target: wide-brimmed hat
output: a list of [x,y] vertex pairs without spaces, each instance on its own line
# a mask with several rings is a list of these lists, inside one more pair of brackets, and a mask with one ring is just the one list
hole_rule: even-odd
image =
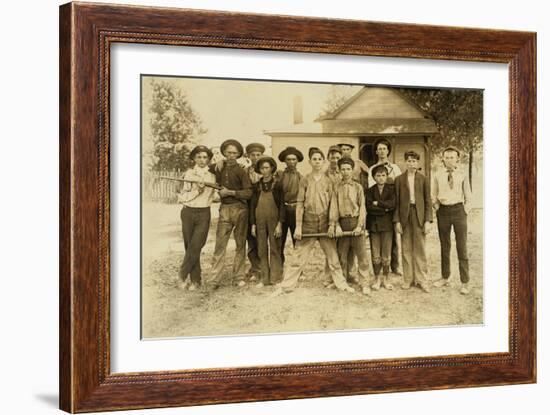
[[265,146],[259,143],[251,143],[247,145],[245,149],[247,154],[249,154],[254,151],[258,151],[262,153],[262,155],[265,151]]
[[195,155],[198,153],[202,152],[206,152],[210,160],[211,158],[212,160],[213,155],[212,151],[207,147],[203,145],[198,145],[191,150],[190,155],[189,154],[190,159],[194,159]]
[[272,157],[268,156],[265,156],[258,159],[254,166],[254,169],[256,173],[260,173],[260,167],[263,163],[267,162],[271,165],[272,169],[272,173],[273,173],[277,170],[277,166],[276,162]]
[[340,143],[339,142],[338,147],[342,148],[340,147],[344,146],[348,146],[352,148],[352,149],[355,148],[355,145],[348,143]]
[[227,146],[232,145],[236,147],[239,153],[238,158],[242,157],[244,152],[242,145],[236,140],[232,139],[228,139],[221,144],[220,149],[221,153],[224,154],[224,152]]
[[384,138],[380,138],[375,141],[372,148],[374,154],[376,157],[376,153],[378,144],[385,144],[388,149],[388,156],[390,155],[392,150],[392,146],[388,139]]
[[302,162],[304,158],[303,154],[299,150],[294,147],[289,146],[285,149],[279,154],[278,159],[283,163],[288,155],[294,155],[298,158],[298,162]]

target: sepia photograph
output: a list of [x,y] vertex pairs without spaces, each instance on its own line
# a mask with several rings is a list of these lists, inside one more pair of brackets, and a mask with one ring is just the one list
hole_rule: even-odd
[[371,85],[149,75],[141,75],[141,333],[143,339],[190,337],[482,325],[484,321],[483,274],[483,90],[477,89]]

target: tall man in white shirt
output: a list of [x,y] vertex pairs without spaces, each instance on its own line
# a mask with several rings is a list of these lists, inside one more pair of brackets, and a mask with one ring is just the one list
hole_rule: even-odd
[[434,281],[434,287],[448,286],[451,274],[450,265],[451,235],[451,228],[454,228],[461,284],[460,292],[465,295],[469,293],[469,263],[467,247],[467,216],[470,211],[471,193],[468,177],[457,166],[460,155],[459,149],[452,147],[447,147],[443,152],[443,162],[445,168],[439,171],[434,175],[432,200],[436,212],[441,250],[441,279]]

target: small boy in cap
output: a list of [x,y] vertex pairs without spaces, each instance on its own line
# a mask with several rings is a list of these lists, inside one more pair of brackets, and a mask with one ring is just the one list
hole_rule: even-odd
[[[352,179],[355,164],[352,159],[347,157],[339,160],[338,165],[342,178],[340,182],[334,186],[335,190],[332,203],[336,208],[338,216],[338,220],[336,224],[336,235],[339,239],[337,245],[340,263],[342,267],[344,275],[349,282],[349,276],[353,263],[354,255],[350,255],[350,252],[356,255],[358,259],[358,268],[362,286],[363,293],[367,295],[370,293],[369,282],[369,267],[365,243],[364,234],[366,212],[364,191],[362,186]],[[353,236],[343,236],[343,231],[353,232]]]
[[[297,241],[296,249],[292,258],[292,264],[284,269],[284,276],[279,288],[272,294],[276,296],[286,292],[291,292],[297,283],[300,275],[306,266],[315,242],[318,241],[327,259],[333,281],[338,289],[349,292],[356,291],[347,284],[342,272],[336,247],[335,232],[338,215],[337,207],[333,202],[334,188],[331,182],[322,170],[325,159],[323,152],[318,148],[314,147],[309,149],[309,158],[312,169],[311,173],[305,176],[300,182],[296,211],[296,226],[295,237]],[[326,234],[326,236],[314,237],[301,236],[316,233]]]
[[252,235],[256,238],[258,245],[258,252],[260,261],[261,281],[257,284],[258,288],[280,282],[282,277],[283,267],[280,252],[280,244],[279,239],[282,232],[282,223],[284,219],[284,208],[282,191],[279,183],[274,177],[277,167],[275,160],[270,157],[262,157],[256,162],[255,170],[262,175],[262,179],[253,185],[253,193],[251,201],[250,219]]
[[433,216],[429,182],[425,176],[418,171],[419,154],[413,151],[407,151],[404,155],[407,167],[406,171],[395,179],[396,200],[396,207],[393,218],[396,232],[402,235],[402,252],[404,281],[402,289],[409,289],[414,282],[426,293],[430,292],[427,279],[427,264],[425,244],[426,235],[429,231],[429,225],[432,221]]
[[296,245],[296,241],[294,237],[294,233],[296,228],[296,210],[299,187],[302,176],[297,169],[297,164],[303,161],[303,155],[299,150],[294,147],[287,147],[279,154],[278,159],[286,164],[286,168],[281,172],[277,172],[276,176],[280,184],[283,195],[284,215],[285,220],[282,225],[282,232],[280,240],[280,252],[283,265],[285,261],[284,251],[289,230],[294,247]]
[[194,165],[185,172],[184,179],[191,181],[183,183],[179,198],[183,205],[180,213],[185,250],[185,254],[180,268],[179,275],[183,289],[188,287],[189,291],[195,291],[201,284],[201,268],[200,261],[201,251],[207,240],[211,217],[210,207],[215,195],[213,187],[206,187],[204,183],[215,182],[215,176],[208,170],[208,164],[212,157],[212,150],[200,144],[191,150],[190,157]]
[[[265,146],[259,143],[250,143],[245,147],[247,157],[251,164],[247,167],[245,169],[250,179],[251,184],[253,185],[259,181],[262,176],[256,170],[256,163],[262,156],[265,151]],[[255,281],[257,276],[260,274],[260,259],[258,253],[258,247],[256,238],[251,234],[251,225],[250,223],[247,235],[247,256],[251,265],[248,274],[250,281]]]
[[214,289],[218,288],[222,279],[227,245],[232,232],[234,237],[236,247],[233,268],[233,274],[238,286],[245,286],[246,237],[248,229],[248,221],[249,211],[248,202],[252,195],[252,188],[249,177],[243,168],[237,163],[237,159],[243,156],[243,147],[237,140],[227,140],[222,143],[220,149],[225,158],[220,169],[217,165],[211,165],[210,170],[216,177],[216,181],[222,188],[219,192],[221,200],[219,218],[216,233],[216,241],[212,263],[212,283]]
[[467,218],[470,211],[471,191],[467,175],[457,167],[461,151],[452,146],[443,149],[443,157],[444,169],[439,171],[434,175],[433,184],[433,194],[432,198],[437,218],[437,222],[441,247],[441,272],[442,278],[434,282],[434,286],[439,287],[448,286],[451,274],[450,265],[451,235],[451,228],[454,228],[457,252],[459,263],[459,271],[461,283],[460,293],[464,295],[469,294],[469,263],[467,245]]
[[[369,234],[372,261],[375,277],[375,281],[372,287],[375,291],[379,290],[381,286],[389,290],[393,289],[392,284],[388,281],[389,276],[393,235],[393,213],[395,208],[396,198],[394,184],[387,184],[388,172],[385,165],[377,165],[371,170],[376,183],[368,189],[366,193],[367,215],[367,227]],[[383,271],[383,277],[379,274]]]
[[[374,142],[373,147],[374,155],[377,160],[375,164],[370,167],[369,171],[368,186],[369,188],[375,185],[376,181],[374,180],[373,169],[377,166],[383,165],[387,171],[387,177],[386,184],[393,185],[396,177],[402,173],[398,165],[391,162],[389,157],[392,151],[392,146],[390,142],[387,138],[380,138]],[[393,231],[392,238],[391,269],[395,274],[402,275],[402,270],[400,269],[401,263],[398,253],[397,240],[397,235]]]
[[342,156],[342,152],[339,146],[335,145],[330,146],[327,154],[327,158],[329,162],[329,165],[325,173],[331,181],[335,185],[341,181],[342,177],[340,172],[338,163]]

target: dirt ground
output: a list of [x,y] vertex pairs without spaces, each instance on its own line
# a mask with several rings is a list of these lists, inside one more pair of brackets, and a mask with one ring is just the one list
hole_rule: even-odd
[[[453,239],[451,259],[452,272],[451,287],[435,288],[428,295],[415,287],[405,292],[398,287],[403,278],[392,274],[391,280],[396,287],[393,291],[381,290],[368,296],[361,294],[359,288],[354,295],[323,287],[321,280],[324,264],[323,254],[318,244],[294,293],[271,298],[274,287],[256,288],[252,283],[240,288],[232,285],[230,276],[234,247],[232,240],[228,247],[226,261],[226,283],[216,291],[182,291],[177,288],[179,266],[184,254],[179,215],[180,206],[157,203],[144,203],[142,274],[142,334],[144,338],[224,335],[258,333],[414,327],[483,324],[483,211],[477,208],[469,214],[470,294],[466,296],[459,294],[458,263]],[[439,279],[440,259],[437,226],[435,221],[427,238],[427,253],[430,279]],[[208,240],[202,254],[203,279],[208,280],[212,253],[214,248],[218,205],[212,207],[213,218]],[[288,240],[286,253],[292,255],[292,244]]]

